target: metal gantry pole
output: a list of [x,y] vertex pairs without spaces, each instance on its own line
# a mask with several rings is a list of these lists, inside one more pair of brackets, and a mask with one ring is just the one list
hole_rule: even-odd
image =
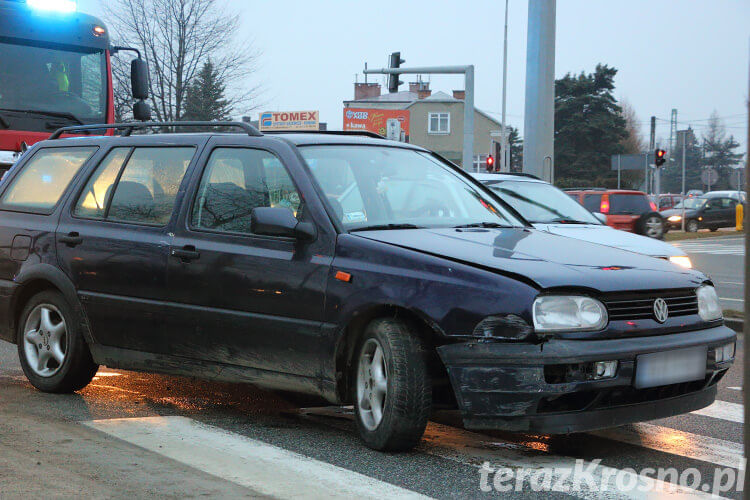
[[504,41],[503,50],[503,71],[502,94],[502,112],[501,135],[501,155],[500,172],[509,172],[510,170],[508,163],[508,139],[506,131],[506,104],[507,98],[506,94],[507,88],[507,56],[508,34],[508,0],[506,0],[505,5]]
[[682,230],[684,233],[685,229],[685,204],[686,182],[686,148],[687,136],[688,132],[684,131],[682,135],[682,178],[681,193],[683,198],[682,207],[682,219],[681,217]]
[[474,127],[474,65],[463,65],[461,66],[439,66],[404,68],[393,68],[365,69],[364,74],[393,74],[397,75],[404,74],[464,74],[465,80],[464,121],[464,134],[463,143],[462,166],[464,170],[468,171],[473,167]]
[[528,18],[525,110],[524,123],[523,172],[535,175],[551,182],[554,178],[554,92],[555,44],[556,0],[529,0]]

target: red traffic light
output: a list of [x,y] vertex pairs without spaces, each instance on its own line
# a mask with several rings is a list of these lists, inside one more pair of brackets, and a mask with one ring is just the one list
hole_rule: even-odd
[[486,164],[487,170],[492,170],[495,162],[494,158],[492,155],[488,155],[487,159],[486,160]]
[[662,149],[657,149],[655,152],[655,165],[658,167],[664,164],[666,160],[665,158],[667,151]]

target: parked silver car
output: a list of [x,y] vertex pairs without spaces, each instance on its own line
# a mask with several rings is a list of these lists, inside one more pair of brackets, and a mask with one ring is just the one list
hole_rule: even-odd
[[521,174],[503,174],[480,173],[472,175],[496,193],[538,229],[551,233],[670,260],[674,263],[691,269],[692,264],[688,256],[678,248],[662,241],[609,227],[595,214],[591,213],[556,187],[535,177]]

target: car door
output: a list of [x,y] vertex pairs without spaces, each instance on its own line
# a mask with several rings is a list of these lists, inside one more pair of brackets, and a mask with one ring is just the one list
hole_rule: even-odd
[[[327,277],[335,246],[335,231],[299,159],[289,145],[279,139],[216,137],[209,145],[191,182],[190,197],[186,202],[174,233],[168,280],[173,302],[181,304],[181,317],[174,317],[169,327],[176,354],[194,358],[310,377],[318,376],[324,351],[322,325]],[[253,207],[286,207],[300,219],[315,224],[319,236],[313,241],[299,241],[292,238],[260,236],[250,232],[250,217]]]
[[736,225],[736,206],[738,203],[738,201],[732,198],[726,197],[721,199],[722,200],[721,217],[721,227],[728,227]]
[[151,352],[160,352],[160,329],[164,321],[163,304],[167,296],[167,264],[169,256],[169,229],[174,211],[180,197],[180,187],[192,159],[196,157],[200,144],[191,139],[181,144],[151,145],[125,144],[112,148],[88,177],[82,181],[77,196],[73,196],[62,213],[57,231],[58,260],[62,269],[74,283],[88,318],[94,339],[102,345]]
[[702,226],[707,227],[717,227],[721,226],[723,217],[722,202],[722,198],[711,198],[707,200],[703,210],[702,218],[703,216]]

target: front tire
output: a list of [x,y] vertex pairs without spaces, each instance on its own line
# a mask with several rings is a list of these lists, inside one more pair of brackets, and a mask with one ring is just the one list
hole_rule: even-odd
[[69,393],[82,389],[91,381],[98,369],[83,338],[76,313],[60,292],[50,290],[42,292],[32,297],[24,308],[18,321],[17,345],[20,362],[25,375],[32,385],[43,392],[58,393]]
[[697,220],[693,219],[687,221],[685,228],[686,232],[688,232],[692,233],[697,232],[699,228]]
[[656,239],[660,239],[664,237],[665,229],[664,230],[665,223],[660,214],[653,212],[644,215],[637,221],[637,232],[642,235]]
[[377,319],[369,324],[359,344],[356,357],[352,366],[354,383],[353,392],[357,426],[360,436],[368,447],[382,451],[402,451],[411,449],[418,444],[424,432],[431,410],[432,402],[431,383],[427,363],[427,348],[414,329],[404,322],[396,319]]

